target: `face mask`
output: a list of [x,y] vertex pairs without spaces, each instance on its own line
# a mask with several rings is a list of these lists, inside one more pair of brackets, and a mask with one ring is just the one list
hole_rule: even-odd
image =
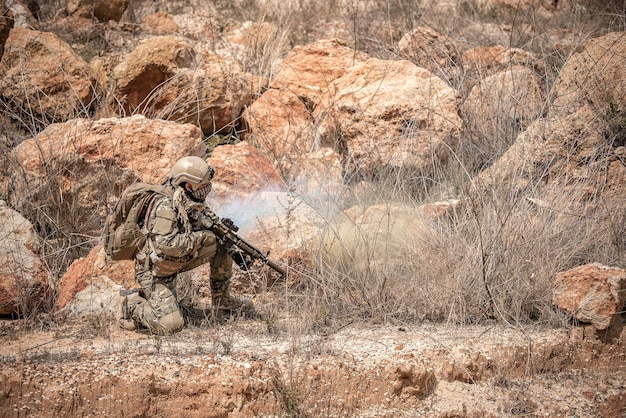
[[210,182],[206,184],[195,189],[191,185],[191,190],[187,190],[188,195],[195,201],[198,202],[204,202],[204,201],[212,189],[212,183]]

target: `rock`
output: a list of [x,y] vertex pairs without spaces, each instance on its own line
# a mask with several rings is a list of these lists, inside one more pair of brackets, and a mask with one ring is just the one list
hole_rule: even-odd
[[225,34],[224,37],[227,41],[235,44],[239,44],[256,50],[261,49],[275,38],[278,32],[278,28],[274,25],[268,22],[259,22],[247,21]]
[[403,58],[410,60],[419,66],[427,69],[436,75],[442,78],[450,84],[457,80],[460,75],[459,67],[460,55],[452,40],[444,36],[430,27],[417,27],[411,32],[403,36],[398,43],[398,48]]
[[22,213],[33,213],[33,207],[45,207],[46,217],[37,210],[41,227],[55,221],[54,230],[60,228],[72,233],[99,238],[104,219],[125,187],[138,180],[158,184],[177,159],[187,155],[205,155],[201,132],[193,125],[147,119],[140,115],[127,118],[112,118],[96,120],[78,119],[61,124],[53,124],[34,138],[24,141],[15,148],[16,162],[15,176],[12,181],[17,182],[15,200],[23,208]]
[[599,263],[594,263],[574,268],[557,274],[552,284],[553,295],[552,300],[554,305],[566,311],[579,321],[592,324],[597,331],[606,330],[614,321],[618,320],[620,315],[623,310],[626,299],[626,270],[618,268],[605,266]]
[[364,61],[369,57],[365,54],[357,51],[336,39],[325,39],[306,45],[294,47],[284,58],[270,87],[289,91],[301,97],[310,108],[314,108],[320,101],[320,96],[327,92],[331,82],[344,75],[347,69]]
[[544,106],[544,94],[539,76],[528,68],[517,67],[485,78],[473,87],[468,97],[461,106],[461,113],[468,128],[488,144],[512,142],[518,132],[522,131],[541,114]]
[[623,106],[626,95],[626,69],[623,58],[626,53],[626,32],[614,32],[603,36],[590,40],[581,51],[572,55],[561,69],[550,94],[552,105],[549,110],[549,116],[565,116],[575,112],[583,105],[590,105],[598,115],[604,115],[614,106],[624,112]]
[[75,15],[86,16],[92,15],[102,22],[107,22],[111,20],[119,22],[129,4],[129,0],[69,0],[66,8],[69,14]]
[[5,10],[4,7],[0,16],[0,60],[4,52],[4,46],[9,36],[10,31],[14,25],[14,21],[12,13],[9,8]]
[[31,223],[17,212],[8,207],[5,201],[0,200],[0,258],[0,315],[8,315],[12,314],[27,315],[47,309],[47,304],[51,297],[51,277],[41,259],[41,245]]
[[[17,28],[33,29],[37,29],[39,25],[29,6],[25,1],[21,0],[6,0],[6,4],[7,8],[11,13],[14,22],[13,26]],[[5,11],[3,7],[3,12]]]
[[473,85],[485,78],[507,70],[522,68],[534,71],[542,75],[545,71],[544,64],[540,58],[531,53],[519,48],[506,48],[500,44],[492,47],[482,46],[474,47],[463,52],[461,61],[466,78],[464,82],[464,90],[469,91]]
[[[14,113],[14,118],[24,117],[28,120],[41,121],[36,123],[36,128],[40,128],[54,122],[61,122],[79,116],[86,116],[92,113],[94,109],[96,96],[101,88],[91,67],[73,51],[71,47],[51,33],[34,31],[21,28],[13,28],[7,40],[0,70],[0,97]],[[34,127],[26,126],[27,130]]]
[[[568,205],[573,203],[583,207],[586,202],[597,202],[601,195],[605,197],[603,204],[616,210],[623,205],[623,197],[626,192],[626,167],[619,162],[619,156],[624,151],[605,140],[603,123],[589,106],[580,106],[577,111],[564,117],[556,116],[545,119],[538,119],[517,137],[515,141],[497,161],[473,179],[474,188],[492,193],[502,193],[503,186],[518,193],[526,194],[525,190],[535,189],[534,194],[541,189],[545,194],[542,199],[552,203]],[[559,206],[559,210],[572,211],[575,207]],[[564,192],[569,198],[563,199]]]
[[421,399],[426,397],[435,391],[437,383],[437,379],[432,368],[428,368],[422,365],[410,365],[406,364],[397,367],[396,372],[396,379],[392,385],[392,388],[396,396],[414,396]]
[[81,317],[98,318],[103,321],[107,319],[115,316],[117,308],[117,296],[122,287],[116,284],[105,276],[87,276],[85,279],[85,284],[84,288],[76,292],[72,299],[68,301],[64,308],[57,310],[68,314],[68,316]]
[[94,5],[93,12],[95,17],[102,22],[107,22],[111,20],[118,22],[120,21],[129,3],[129,0],[95,0]]
[[272,164],[266,153],[244,141],[234,145],[223,145],[215,148],[211,156],[207,161],[215,170],[215,175],[213,183],[213,189],[210,195],[209,199],[216,202],[215,205],[262,191],[276,191],[281,189],[282,185],[281,177]]
[[[274,161],[286,178],[298,175],[298,165],[294,166],[290,163],[295,157],[315,150],[313,126],[313,120],[307,108],[301,99],[292,92],[273,89],[268,89],[242,113],[242,119],[248,128],[247,140],[265,150]],[[295,172],[290,174],[288,168],[293,168]]]
[[454,216],[454,215],[461,204],[461,201],[456,199],[450,199],[450,200],[431,203],[422,205],[418,207],[419,212],[424,216],[429,219],[434,221],[440,219],[448,218]]
[[148,96],[154,89],[173,76],[183,68],[188,68],[195,63],[195,52],[189,42],[185,38],[174,36],[157,36],[147,40],[134,49],[124,61],[114,68],[113,72],[116,83],[115,94],[121,102],[127,114],[132,114],[137,111],[142,112],[153,104],[144,102]]
[[[111,310],[111,294],[121,288],[129,289],[138,287],[134,279],[134,262],[129,260],[106,262],[104,250],[100,244],[92,249],[87,257],[75,260],[58,282],[56,287],[57,295],[53,308],[54,311],[60,311],[70,305],[70,311],[77,314],[92,313],[94,309],[99,310],[105,307],[107,312]],[[107,303],[101,306],[99,302],[103,298]],[[104,288],[98,285],[104,283]]]
[[[91,63],[95,59],[99,59],[107,63],[107,72],[110,72],[108,68],[119,62],[119,55],[124,54],[127,49],[131,47],[129,44],[121,45],[118,41],[122,26],[113,22],[105,23],[100,23],[93,20],[91,15],[84,17],[77,15],[71,15],[67,16],[61,14],[46,26],[46,31],[61,35],[62,39],[67,41],[75,52],[79,55],[87,62]],[[102,86],[107,86],[108,81],[106,78]],[[107,88],[106,94],[111,95]],[[103,105],[102,100],[99,105]]]
[[433,159],[446,160],[451,145],[456,145],[460,134],[461,120],[458,114],[457,92],[431,73],[406,60],[392,61],[372,59],[347,69],[345,74],[333,82],[321,105],[312,113],[319,125],[320,146],[330,146],[336,149],[341,156],[344,173],[350,180],[370,179],[394,169],[405,168],[409,170],[427,171],[432,167]]
[[142,27],[149,32],[155,34],[163,35],[176,33],[180,29],[178,25],[175,21],[172,15],[164,11],[160,11],[149,15],[144,18],[141,23]]
[[187,39],[175,36],[158,36],[149,39],[134,49],[124,62],[114,68],[114,77],[117,81],[116,94],[127,114],[138,113],[151,117],[176,121],[182,123],[193,123],[200,127],[205,134],[210,135],[220,131],[227,132],[234,128],[244,106],[252,101],[252,83],[235,61],[208,54],[197,58],[196,53]]
[[205,135],[211,135],[220,132],[229,132],[235,129],[244,106],[250,103],[253,97],[252,91],[253,87],[251,81],[236,62],[213,55],[204,56],[203,68],[179,70],[176,75],[165,82],[146,99],[142,112],[155,117],[185,123],[193,123],[200,127]]

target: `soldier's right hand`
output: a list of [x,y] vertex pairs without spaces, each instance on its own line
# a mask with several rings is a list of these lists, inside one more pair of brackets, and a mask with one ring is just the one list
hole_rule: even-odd
[[202,236],[201,241],[201,245],[205,247],[207,247],[216,244],[217,239],[214,233],[210,231],[201,231]]

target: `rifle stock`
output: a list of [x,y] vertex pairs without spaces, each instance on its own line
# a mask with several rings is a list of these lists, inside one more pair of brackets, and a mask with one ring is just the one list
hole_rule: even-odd
[[271,268],[282,276],[286,276],[286,270],[275,262],[267,257],[263,252],[236,234],[239,228],[234,223],[228,219],[221,219],[206,207],[201,210],[193,211],[191,217],[194,224],[201,229],[207,229],[212,231],[223,244],[228,248],[236,247],[241,253],[249,255],[252,259],[260,261]]

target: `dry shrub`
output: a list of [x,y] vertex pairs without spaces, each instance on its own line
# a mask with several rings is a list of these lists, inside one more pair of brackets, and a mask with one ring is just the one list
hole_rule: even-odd
[[[395,169],[379,173],[368,188],[361,184],[346,200],[365,209],[372,204],[401,204],[415,209],[422,204],[451,197],[463,199],[464,205],[450,218],[443,218],[433,223],[425,221],[427,233],[407,238],[385,228],[373,234],[354,225],[347,229],[351,242],[337,241],[341,259],[330,262],[325,251],[313,252],[309,263],[299,267],[297,285],[288,281],[271,285],[267,290],[278,295],[271,305],[270,318],[286,318],[278,321],[294,334],[316,329],[329,332],[353,321],[391,322],[448,321],[455,323],[471,323],[492,319],[508,323],[533,321],[550,322],[557,319],[551,307],[549,287],[554,273],[584,262],[595,261],[624,266],[626,247],[626,209],[612,206],[603,196],[581,197],[572,186],[562,195],[543,189],[540,178],[529,184],[524,195],[506,183],[496,190],[476,195],[468,186],[469,180],[493,161],[514,141],[519,128],[506,120],[496,128],[505,135],[496,143],[462,140],[446,164],[436,163],[422,170]],[[546,70],[541,75],[547,92],[557,72],[570,54],[591,37],[626,28],[623,2],[585,2],[552,20],[532,10],[501,10],[481,7],[478,1],[463,1],[454,13],[443,13],[441,9],[416,0],[372,1],[238,1],[216,1],[216,26],[224,31],[238,22],[272,23],[278,30],[252,47],[239,59],[245,71],[271,78],[283,52],[290,47],[325,38],[331,29],[349,39],[355,48],[380,58],[397,58],[397,40],[417,26],[431,26],[457,42],[460,50],[479,45],[483,40],[468,36],[470,23],[501,23],[510,27],[506,47],[522,47],[543,57]],[[3,166],[2,199],[15,202],[11,205],[34,224],[44,244],[44,258],[56,277],[74,260],[87,252],[98,238],[81,234],[81,223],[92,221],[81,217],[58,185],[63,173],[75,189],[80,183],[70,175],[77,168],[64,163],[48,167],[47,182],[31,182],[17,165]],[[11,146],[37,133],[48,120],[38,120],[35,112],[17,112],[6,104],[0,110],[16,129],[6,129],[7,145],[1,148],[3,161],[11,161]],[[607,117],[607,141],[624,146],[623,104],[615,103]],[[194,0],[181,3],[161,1],[157,4],[172,13],[198,8],[205,2]],[[64,3],[57,1],[42,4],[41,17],[52,16]],[[132,0],[130,6],[140,18],[143,8],[155,8],[152,1]],[[571,33],[570,46],[563,47],[551,34],[555,32]],[[343,229],[330,218],[328,232],[343,238]],[[458,88],[464,83],[462,72],[458,80],[449,81]],[[172,103],[174,110],[184,109],[187,104]],[[91,116],[82,109],[77,109],[77,114]],[[23,196],[16,198],[18,185]]]
[[[512,324],[525,324],[531,322],[553,323],[560,321],[551,304],[551,282],[556,273],[580,264],[596,261],[612,265],[623,265],[626,212],[621,208],[609,208],[610,199],[599,196],[592,203],[581,190],[587,190],[584,183],[556,194],[533,183],[523,193],[507,184],[480,195],[468,193],[463,198],[463,205],[451,215],[433,222],[422,220],[418,222],[422,232],[416,233],[402,218],[401,212],[390,211],[372,224],[379,228],[374,231],[349,219],[328,227],[316,269],[304,294],[291,290],[293,298],[290,303],[299,308],[298,314],[312,322],[311,326],[337,327],[352,321],[410,323],[428,320],[465,324],[491,320]],[[296,294],[308,303],[295,301]]]

